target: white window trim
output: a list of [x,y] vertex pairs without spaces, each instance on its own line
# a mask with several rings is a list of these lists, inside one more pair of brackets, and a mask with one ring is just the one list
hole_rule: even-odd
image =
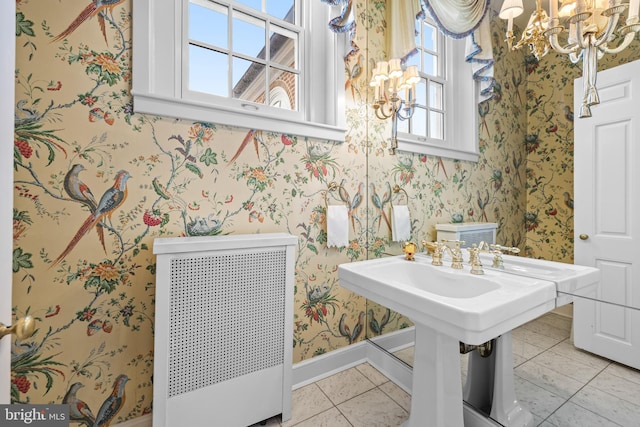
[[445,36],[446,53],[447,80],[444,99],[446,112],[445,121],[445,140],[437,143],[428,142],[427,138],[407,133],[398,132],[398,150],[409,152],[443,157],[461,160],[477,162],[479,155],[479,140],[477,107],[479,99],[479,84],[473,80],[472,75],[471,65],[465,61],[465,39],[453,39]]
[[[300,1],[301,7],[313,7],[312,13],[302,15],[311,19],[304,23],[314,36],[304,38],[302,49],[303,55],[315,54],[306,61],[303,57],[305,79],[301,80],[301,89],[305,91],[304,104],[301,109],[305,116],[304,120],[276,112],[271,113],[260,111],[260,107],[249,103],[239,108],[227,105],[215,105],[199,99],[185,99],[182,95],[182,28],[183,0],[135,0],[133,7],[133,75],[132,92],[135,112],[234,126],[284,133],[342,142],[346,134],[344,88],[344,69],[342,61],[345,50],[344,36],[327,30],[327,24],[335,10],[319,1]],[[324,78],[327,85],[319,84],[318,78]],[[315,78],[309,71],[318,73]]]

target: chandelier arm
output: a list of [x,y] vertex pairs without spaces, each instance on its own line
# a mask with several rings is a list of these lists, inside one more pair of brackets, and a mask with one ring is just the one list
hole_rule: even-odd
[[595,39],[594,44],[597,47],[599,47],[606,43],[610,38],[613,32],[617,25],[619,18],[619,14],[613,14],[607,21],[607,26],[605,30],[601,36]]
[[635,32],[628,32],[624,37],[624,38],[617,47],[613,48],[609,48],[607,44],[602,45],[597,48],[603,52],[609,54],[615,54],[619,53],[629,46],[634,39],[636,34]]
[[582,49],[586,49],[590,45],[591,41],[591,33],[583,34],[584,28],[584,21],[576,21],[576,41],[578,46]]
[[558,40],[558,36],[557,34],[553,34],[548,36],[548,39],[550,44],[553,49],[559,53],[564,54],[575,54],[578,50],[579,49],[577,45],[572,45],[574,46],[568,49],[561,46],[560,45]]
[[391,110],[388,114],[383,110],[383,106],[382,106],[378,104],[374,106],[375,114],[377,118],[381,120],[385,120],[392,116]]

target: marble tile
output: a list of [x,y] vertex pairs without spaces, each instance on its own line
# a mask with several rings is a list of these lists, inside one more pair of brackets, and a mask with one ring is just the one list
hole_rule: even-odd
[[612,363],[606,368],[606,372],[628,380],[640,384],[640,371],[636,369],[622,365],[618,363]]
[[563,356],[601,370],[608,366],[612,362],[609,360],[596,355],[577,348],[569,340],[565,340],[553,347],[552,351]]
[[567,402],[549,417],[548,420],[552,424],[563,427],[619,427],[619,425],[599,415],[573,403]]
[[533,426],[538,426],[542,424],[543,422],[543,418],[540,417],[535,414],[532,414],[534,422]]
[[535,416],[540,417],[542,421],[561,406],[567,400],[527,380],[515,375],[514,378],[514,384],[516,396],[521,405],[527,409]]
[[513,354],[517,356],[525,361],[529,360],[541,353],[545,351],[546,349],[542,347],[520,339],[513,337],[512,342],[512,348]]
[[394,427],[399,426],[408,419],[408,412],[395,402],[386,394],[379,389],[375,388],[342,403],[337,406],[340,411],[354,427]]
[[640,406],[640,384],[625,378],[614,375],[605,369],[605,370],[590,382],[589,385],[599,389],[618,398],[634,404]]
[[533,361],[529,361],[515,368],[515,373],[522,378],[527,380],[555,394],[568,399],[580,389],[585,384],[558,372],[550,369]]
[[542,322],[532,322],[527,324],[523,325],[523,328],[530,331],[546,336],[555,340],[559,342],[570,337],[570,331],[558,328]]
[[541,323],[546,324],[551,326],[565,331],[569,334],[571,330],[572,324],[572,319],[564,316],[552,313],[548,313],[533,321],[536,323]]
[[295,427],[350,427],[352,426],[337,408],[334,407],[332,408],[304,421],[300,423],[295,425]]
[[368,363],[364,363],[355,367],[359,371],[375,385],[378,386],[385,383],[389,381],[389,378],[388,378],[378,370]]
[[562,341],[567,338],[551,337],[527,328],[528,327],[524,326],[513,330],[512,334],[513,340],[517,340],[526,342],[526,343],[534,345],[543,349],[543,350],[547,350]]
[[326,395],[321,390],[316,383],[313,383],[295,390],[293,391],[292,398],[292,414],[291,419],[283,423],[283,427],[290,427],[296,424],[333,407],[332,403]]
[[575,396],[571,398],[570,402],[592,411],[612,421],[624,426],[637,426],[640,422],[640,406],[634,404],[603,391],[589,384],[579,391]]
[[339,404],[358,395],[375,388],[375,384],[371,381],[356,368],[351,368],[314,383],[326,394],[331,401],[335,405]]
[[555,347],[538,355],[531,360],[535,362],[557,372],[559,372],[584,384],[585,384],[591,380],[603,370],[564,356],[554,351]]
[[389,396],[393,400],[397,403],[404,409],[409,413],[411,406],[411,395],[405,391],[400,387],[391,381],[388,382],[379,386],[379,389]]
[[516,367],[526,362],[528,359],[524,357],[514,353],[512,356],[513,358],[513,366]]

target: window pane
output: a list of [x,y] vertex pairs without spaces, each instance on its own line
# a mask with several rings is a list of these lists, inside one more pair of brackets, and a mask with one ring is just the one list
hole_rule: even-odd
[[435,82],[430,82],[429,97],[429,107],[438,109],[443,110],[443,85],[439,83]]
[[397,126],[397,131],[399,132],[406,133],[410,133],[409,128],[409,120],[403,120],[405,121],[399,120],[398,119]]
[[225,97],[228,97],[228,56],[212,50],[191,45],[189,48],[189,90],[203,92]]
[[235,57],[233,59],[233,97],[239,99],[259,103],[264,103],[265,97],[265,65]]
[[189,3],[189,39],[228,49],[228,28],[227,9],[220,7],[218,12],[192,3]]
[[232,25],[232,39],[233,43],[232,48],[234,52],[257,58],[264,59],[265,33],[265,23],[246,14],[234,11]]
[[438,76],[438,67],[437,63],[438,59],[435,55],[425,52],[423,54],[424,67],[423,70],[424,73],[434,76]]
[[262,12],[262,0],[236,0],[236,3],[242,4]]
[[412,134],[419,136],[426,136],[427,134],[426,130],[427,124],[427,110],[423,108],[417,107],[412,118]]
[[270,15],[283,20],[290,23],[294,23],[295,13],[294,4],[294,0],[267,0],[267,8],[266,12]]
[[287,99],[270,99],[269,104],[282,108],[295,110],[297,102],[297,94],[298,78],[296,74],[273,68],[270,68],[271,72],[271,79],[269,85],[272,93],[279,93],[273,90],[277,87],[282,88],[283,92],[276,98],[283,98],[285,93]]
[[437,29],[433,26],[424,22],[423,29],[423,40],[422,45],[424,49],[430,50],[437,53]]
[[418,67],[418,71],[419,70],[421,69],[420,62],[420,55],[418,54],[413,54],[415,55],[411,55],[406,61],[406,67],[408,67],[414,65]]
[[425,79],[421,79],[416,86],[416,101],[418,105],[425,106],[427,105],[426,100],[427,99],[426,92],[426,81]]
[[444,116],[441,112],[429,111],[429,134],[430,138],[438,139],[443,140],[444,138]]
[[297,57],[297,34],[280,27],[271,25],[270,41],[270,61],[292,68],[298,69],[296,61]]

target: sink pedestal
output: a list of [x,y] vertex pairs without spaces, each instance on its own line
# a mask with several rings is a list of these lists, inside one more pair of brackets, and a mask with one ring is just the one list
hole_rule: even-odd
[[[515,395],[512,347],[512,335],[510,331],[496,338],[492,354],[487,357],[483,357],[476,351],[470,352],[467,376],[463,393],[464,400],[468,405],[490,414],[490,418],[496,421],[501,425],[509,427],[529,427],[534,425],[533,415],[521,406]],[[465,426],[476,425],[467,421],[465,416]]]
[[[427,425],[435,427],[492,427],[501,425],[507,427],[533,427],[533,418],[530,412],[523,408],[516,399],[513,380],[513,368],[511,332],[506,333],[497,338],[492,355],[482,358],[476,350],[471,353],[464,393],[461,384],[459,343],[457,339],[441,333],[421,324],[415,324],[415,340],[411,410],[409,419],[401,427],[423,427]],[[473,408],[491,413],[490,419]]]
[[463,412],[459,350],[459,340],[441,333],[423,325],[415,324],[415,338],[411,410],[409,419],[402,427],[422,427],[426,426],[441,427],[463,427]]

